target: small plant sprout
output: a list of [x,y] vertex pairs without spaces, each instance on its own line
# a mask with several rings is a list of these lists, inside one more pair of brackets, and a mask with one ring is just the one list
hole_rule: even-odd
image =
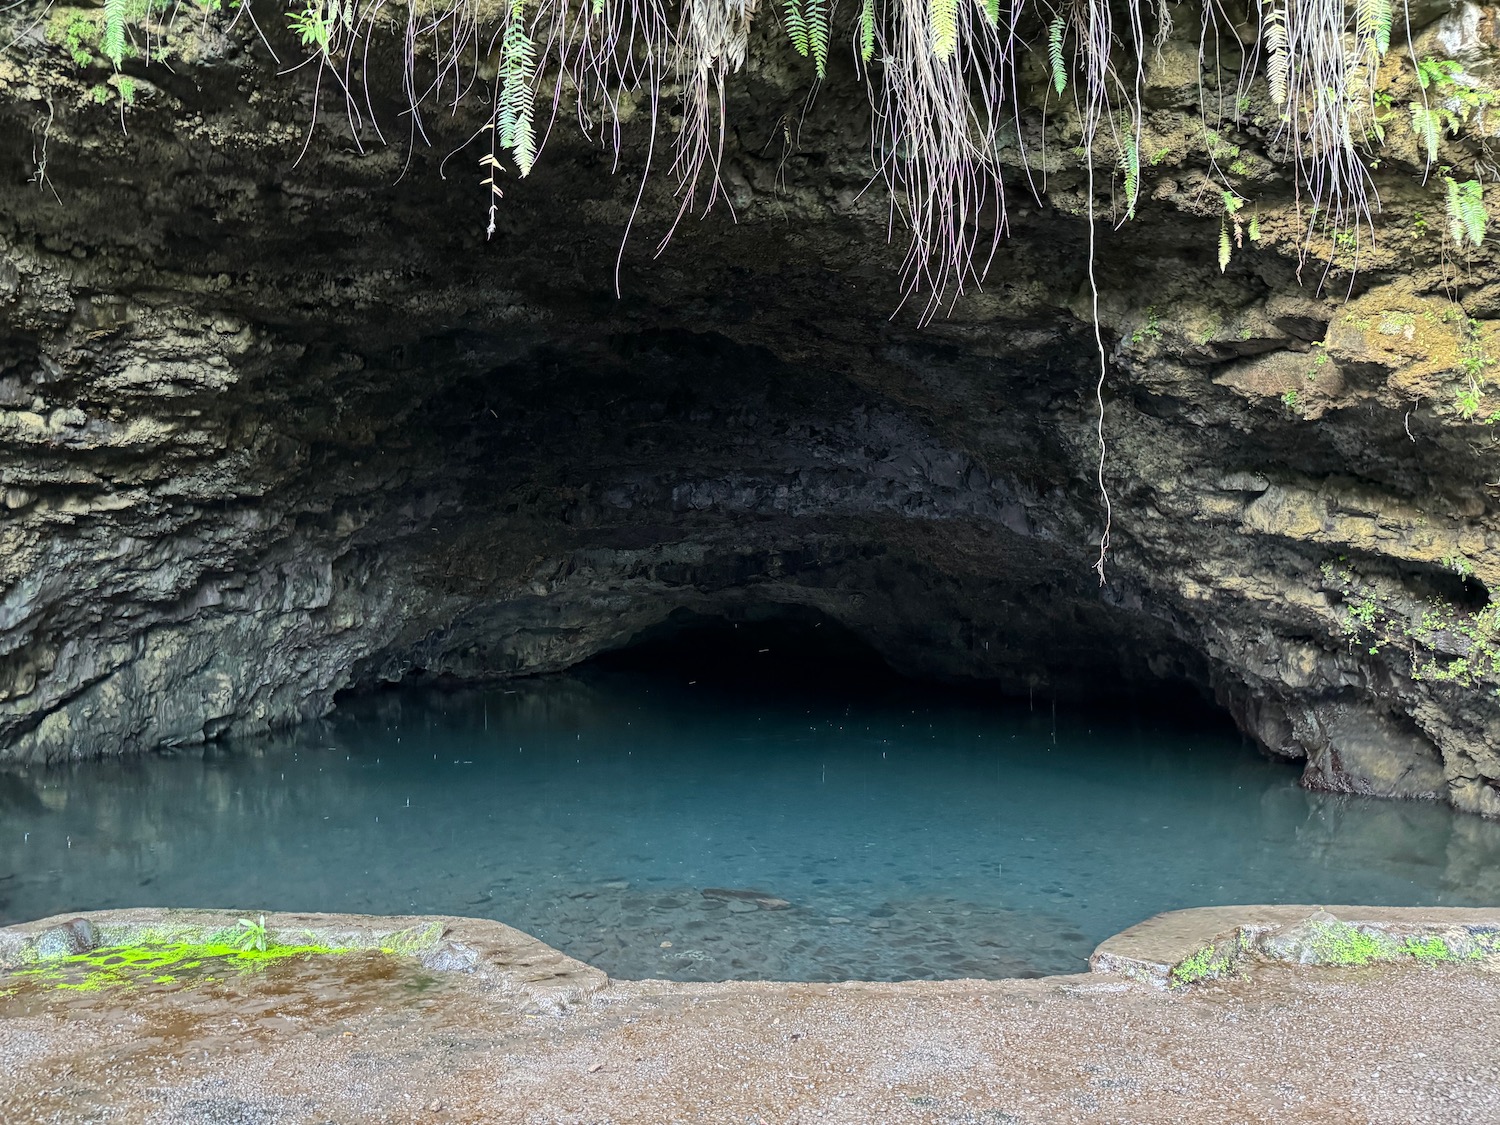
[[235,944],[241,949],[254,949],[260,952],[265,952],[267,948],[267,934],[264,915],[262,913],[255,922],[247,918],[239,918],[238,925],[243,932],[239,935]]
[[1451,570],[1461,578],[1466,579],[1474,573],[1474,565],[1468,558],[1462,555],[1454,555],[1443,558],[1442,563],[1444,567]]
[[1158,340],[1162,339],[1161,319],[1154,305],[1146,309],[1144,322],[1137,327],[1130,337],[1131,343],[1138,345],[1148,339],[1153,340]]

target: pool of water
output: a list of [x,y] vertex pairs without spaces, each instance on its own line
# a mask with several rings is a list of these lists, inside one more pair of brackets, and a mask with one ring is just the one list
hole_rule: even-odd
[[813,693],[691,684],[686,673],[598,670],[478,690],[404,689],[346,702],[334,718],[277,737],[46,771],[0,773],[0,923],[104,907],[191,905],[273,910],[464,914],[504,920],[621,978],[818,980],[994,977],[1078,971],[1098,941],[1160,910],[1197,905],[1262,902],[1482,905],[1500,902],[1500,827],[1429,803],[1396,803],[1305,793],[1293,767],[1265,760],[1224,727],[1018,705],[990,706],[912,688]]

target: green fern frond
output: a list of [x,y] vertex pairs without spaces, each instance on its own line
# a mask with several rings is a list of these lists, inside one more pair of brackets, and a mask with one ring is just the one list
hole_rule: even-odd
[[786,22],[788,36],[795,50],[805,58],[811,54],[811,43],[808,22],[802,8],[801,0],[784,0],[783,8]]
[[1225,272],[1232,256],[1232,242],[1227,223],[1222,218],[1219,235],[1219,248],[1218,261],[1221,273]]
[[1067,78],[1063,55],[1063,40],[1065,29],[1064,17],[1059,14],[1051,22],[1048,32],[1048,55],[1053,74],[1053,83],[1056,91],[1059,95],[1066,90]]
[[863,0],[859,18],[860,44],[860,57],[862,62],[867,63],[873,58],[875,43],[875,21],[874,0]]
[[1393,17],[1392,0],[1356,0],[1356,34],[1361,43],[1372,45],[1378,57],[1383,57],[1389,49]]
[[533,122],[535,93],[532,81],[536,52],[525,22],[525,0],[514,0],[502,41],[500,74],[501,90],[497,125],[500,145],[513,153],[521,177],[529,174],[536,156]]
[[1455,242],[1461,246],[1467,243],[1475,248],[1482,245],[1487,228],[1488,216],[1483,200],[1482,184],[1476,180],[1459,182],[1445,175],[1444,180],[1447,191],[1447,204],[1450,232]]
[[127,0],[105,0],[103,29],[100,44],[101,53],[118,69],[128,52],[129,48],[125,35]]
[[1138,143],[1128,121],[1124,125],[1125,133],[1119,156],[1119,163],[1124,176],[1124,191],[1126,202],[1126,219],[1133,219],[1138,198],[1140,161]]
[[957,0],[928,0],[928,6],[931,31],[931,45],[934,56],[940,60],[950,58],[956,49],[957,39]]
[[1287,101],[1290,72],[1290,58],[1285,13],[1283,9],[1271,5],[1265,17],[1265,39],[1267,51],[1267,77],[1273,102],[1279,106]]
[[825,78],[829,41],[829,16],[825,0],[806,0],[805,22],[810,50],[818,78]]
[[1463,185],[1464,190],[1460,201],[1465,229],[1471,243],[1475,247],[1482,245],[1487,231],[1488,214],[1483,202],[1482,185],[1477,181],[1470,181]]
[[1439,121],[1437,113],[1417,103],[1413,103],[1409,106],[1413,131],[1421,142],[1426,155],[1426,161],[1429,165],[1435,163],[1438,157],[1439,145]]
[[980,0],[985,16],[987,22],[992,28],[998,27],[999,21],[999,0]]

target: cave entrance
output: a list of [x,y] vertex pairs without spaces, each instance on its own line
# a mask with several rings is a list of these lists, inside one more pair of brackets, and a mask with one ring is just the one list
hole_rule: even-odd
[[639,632],[623,646],[595,657],[589,664],[604,670],[659,673],[718,686],[806,692],[886,689],[907,681],[891,668],[873,647],[832,617],[815,608],[792,605],[758,605],[709,614],[681,607],[662,621]]
[[[578,665],[578,672],[624,673],[771,699],[783,696],[805,701],[840,698],[882,697],[918,707],[963,706],[1046,714],[1048,722],[1075,724],[1167,721],[1185,731],[1199,729],[1216,738],[1242,740],[1231,716],[1179,660],[1121,659],[1085,669],[1085,675],[1065,677],[1049,666],[1046,652],[1031,653],[1033,674],[984,676],[928,674],[895,667],[865,637],[817,607],[776,602],[695,609],[680,607],[615,647]],[[1018,663],[1026,660],[1026,638],[1016,638]]]

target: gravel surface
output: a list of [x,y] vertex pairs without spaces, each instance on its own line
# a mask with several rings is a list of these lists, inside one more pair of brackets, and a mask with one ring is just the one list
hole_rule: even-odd
[[1169,993],[1106,974],[1014,981],[826,985],[617,983],[558,1015],[461,973],[432,974],[394,958],[367,954],[280,965],[230,983],[141,994],[19,992],[0,1002],[0,1122],[140,1121],[229,1125],[278,1122],[775,1123],[1064,1123],[1495,1124],[1500,1116],[1500,975],[1476,967],[1256,968],[1246,977]]

